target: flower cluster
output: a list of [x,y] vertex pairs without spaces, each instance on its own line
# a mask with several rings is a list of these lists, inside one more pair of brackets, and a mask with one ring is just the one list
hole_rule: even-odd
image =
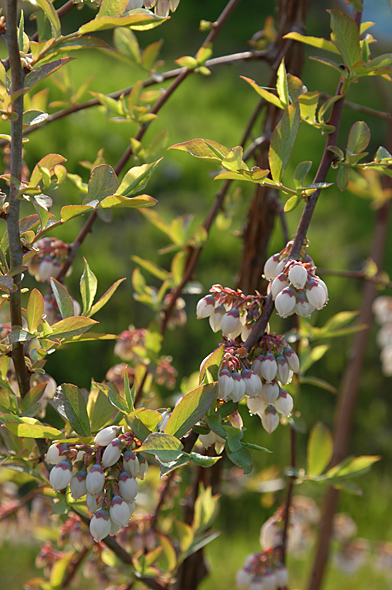
[[316,268],[311,257],[304,253],[298,261],[289,259],[291,244],[290,242],[280,253],[276,253],[267,260],[264,267],[264,277],[270,282],[269,289],[275,302],[275,307],[278,315],[284,318],[294,314],[304,317],[309,317],[315,309],[322,309],[328,301],[328,289],[324,282],[315,273]]
[[211,294],[206,296],[199,301],[196,308],[197,318],[200,319],[208,317],[211,328],[215,333],[221,330],[224,337],[228,340],[234,340],[239,337],[245,342],[250,333],[253,325],[260,315],[264,298],[262,295],[249,296],[245,296],[241,290],[233,290],[229,288],[224,288],[219,285],[214,285],[210,290]]
[[377,342],[381,350],[382,371],[387,376],[392,376],[392,297],[385,296],[381,296],[376,298],[373,304],[373,310],[377,323],[381,325],[381,327],[377,335]]
[[261,552],[250,554],[247,558],[242,569],[237,572],[236,579],[236,584],[238,588],[249,588],[249,590],[274,590],[286,588],[288,583],[288,572],[285,566],[280,560],[281,556],[280,552]]
[[62,267],[69,253],[70,246],[57,238],[51,237],[46,237],[37,241],[35,245],[37,251],[31,256],[29,253],[26,258],[29,257],[27,263],[29,272],[37,281],[46,282],[51,278],[56,278],[59,276]]
[[137,440],[131,430],[120,433],[120,428],[116,426],[109,426],[100,431],[95,437],[93,446],[69,443],[55,443],[49,449],[46,456],[46,462],[55,465],[50,472],[50,482],[55,492],[65,489],[69,486],[71,495],[76,501],[86,495],[86,503],[89,510],[93,515],[90,522],[90,531],[95,541],[100,541],[108,535],[114,535],[123,527],[127,525],[135,509],[135,500],[138,490],[136,478],[144,479],[148,466],[144,458],[140,454],[136,455]]

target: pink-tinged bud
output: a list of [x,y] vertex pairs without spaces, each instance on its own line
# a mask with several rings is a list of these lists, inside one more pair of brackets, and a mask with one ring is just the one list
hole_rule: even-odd
[[109,535],[111,528],[111,522],[108,514],[106,510],[100,509],[93,516],[90,522],[89,528],[94,541],[99,542]]
[[86,479],[86,485],[87,491],[93,494],[99,494],[103,489],[105,480],[105,476],[102,467],[97,464],[92,466],[92,467],[88,473]]
[[157,16],[165,17],[169,16],[170,8],[169,0],[158,0],[155,6],[155,7],[154,11]]
[[222,305],[218,305],[214,310],[209,317],[209,321],[211,329],[215,332],[219,330],[221,325],[221,321],[223,317],[226,313],[226,308]]
[[218,380],[218,395],[220,399],[227,400],[232,392],[234,387],[234,382],[231,374],[228,369],[224,369],[219,373]]
[[274,517],[271,517],[262,525],[260,533],[260,544],[264,551],[276,547],[280,545],[282,541],[282,532],[277,522]]
[[66,460],[67,458],[63,451],[68,451],[68,446],[63,443],[59,443],[57,444],[52,444],[49,448],[45,456],[45,461],[50,464],[55,465],[61,462]]
[[285,318],[293,314],[296,302],[295,292],[289,287],[284,289],[278,294],[275,300],[275,307],[277,312],[280,317]]
[[248,588],[253,578],[253,577],[252,573],[251,573],[245,569],[242,569],[237,572],[236,577],[236,586],[241,589],[246,588]]
[[285,258],[281,260],[278,264],[276,268],[276,276],[277,276],[282,273],[282,272],[286,265],[288,261],[288,259],[286,256]]
[[308,273],[305,267],[299,263],[295,263],[290,269],[288,275],[289,280],[292,285],[297,289],[303,289],[307,281],[308,277]]
[[279,386],[275,380],[270,383],[263,383],[260,396],[262,400],[263,400],[265,404],[274,404],[274,403],[278,397],[279,393]]
[[126,525],[130,519],[130,510],[127,502],[120,496],[115,495],[112,500],[109,512],[110,512],[110,519],[116,524],[120,526],[126,526]]
[[315,308],[307,299],[304,292],[298,292],[296,298],[296,303],[294,311],[298,316],[307,318],[310,317]]
[[88,509],[91,513],[95,513],[98,509],[100,509],[103,504],[104,496],[103,494],[91,494],[91,493],[87,491],[86,496],[86,504]]
[[87,474],[85,470],[83,470],[76,473],[72,478],[70,482],[70,491],[72,496],[76,501],[86,494],[87,490],[86,483],[86,478]]
[[285,384],[289,382],[290,376],[290,369],[287,361],[284,356],[280,355],[278,355],[276,359],[277,363],[277,379],[283,384]]
[[143,7],[143,0],[128,0],[128,3],[126,9],[128,11],[136,9],[139,9]]
[[246,389],[246,395],[253,397],[258,395],[261,391],[262,384],[259,376],[251,370],[247,369],[243,369],[241,373],[242,379],[244,380]]
[[270,280],[276,277],[276,269],[279,263],[279,260],[280,256],[277,252],[277,254],[272,255],[266,262],[264,266],[264,277],[266,280]]
[[52,258],[49,256],[43,258],[39,265],[38,270],[36,277],[38,280],[44,282],[49,280],[49,278],[53,276],[53,265]]
[[210,316],[214,310],[215,306],[215,298],[211,295],[207,295],[197,302],[196,313],[198,319],[202,319]]
[[[226,336],[231,333],[236,331],[241,326],[240,317],[240,313],[236,307],[227,312],[223,317],[221,321],[221,326],[222,333]],[[242,326],[241,329],[242,331]]]
[[124,453],[123,458],[123,469],[128,473],[134,478],[136,478],[139,472],[139,461],[137,455],[132,451],[129,450]]
[[121,439],[115,438],[109,443],[104,452],[102,456],[102,465],[104,468],[112,466],[119,460],[121,455],[122,446]]
[[277,372],[277,364],[275,356],[271,353],[268,353],[264,358],[261,363],[260,371],[261,375],[267,382],[271,382],[275,379]]
[[318,310],[323,308],[326,303],[328,299],[328,294],[325,289],[320,283],[319,280],[312,279],[308,281],[306,292],[306,297],[310,304],[314,306]]
[[260,355],[254,359],[251,366],[252,371],[258,375],[260,377],[262,377],[261,370],[261,364],[264,358],[264,355]]
[[67,487],[71,480],[72,474],[72,466],[69,462],[65,461],[60,461],[51,471],[49,477],[50,482],[54,491],[58,491],[63,489]]
[[267,569],[264,574],[262,579],[263,583],[263,590],[277,590],[278,587],[277,584],[275,572],[270,569]]
[[261,411],[262,411],[265,406],[264,400],[262,398],[260,394],[259,396],[253,397],[248,397],[246,401],[247,405],[248,408],[251,414],[255,414]]
[[128,502],[132,501],[135,499],[138,492],[138,485],[135,479],[131,475],[126,472],[122,472],[119,478],[119,489],[121,497]]
[[287,346],[284,350],[284,352],[283,353],[288,363],[290,368],[294,373],[298,373],[300,368],[299,358],[298,358],[297,354],[293,351],[291,347]]
[[278,588],[284,588],[288,586],[289,578],[288,571],[286,567],[282,564],[280,564],[276,567],[275,572],[276,580]]
[[287,280],[287,276],[283,273],[282,273],[276,277],[271,284],[271,293],[274,300],[275,300],[277,296],[281,291],[289,286],[289,282]]
[[235,402],[239,402],[244,398],[245,394],[246,387],[245,383],[240,374],[236,371],[235,370],[232,374],[233,383],[234,383],[233,389],[230,395],[230,399],[231,399]]
[[95,446],[99,446],[106,447],[110,442],[116,438],[119,432],[119,427],[115,426],[108,426],[96,434],[94,441]]
[[148,469],[148,464],[144,457],[143,456],[139,454],[139,468],[137,476],[139,479],[143,480],[147,473]]
[[276,410],[282,414],[282,415],[287,416],[292,412],[293,408],[293,399],[291,395],[286,391],[280,388],[278,397],[274,404]]
[[314,261],[313,260],[310,255],[306,254],[302,257],[302,263],[305,264],[309,264],[312,268],[315,267]]
[[231,425],[236,428],[240,430],[242,430],[243,426],[243,421],[241,416],[239,412],[237,410],[228,416]]
[[265,408],[264,412],[261,417],[261,421],[263,426],[266,431],[270,434],[278,427],[279,423],[279,417],[276,410],[273,406],[270,405]]

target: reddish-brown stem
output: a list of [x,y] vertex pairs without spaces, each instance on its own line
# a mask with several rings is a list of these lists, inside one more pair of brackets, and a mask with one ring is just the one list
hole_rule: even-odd
[[72,581],[83,561],[87,555],[91,547],[84,547],[77,556],[75,560],[71,562],[69,570],[63,581],[61,585],[62,588],[66,588]]
[[139,385],[138,384],[138,389],[137,389],[134,402],[135,406],[137,405],[141,398],[143,394],[143,388],[149,373],[148,366],[145,366],[145,371]]
[[153,528],[155,528],[158,520],[159,513],[164,503],[170,487],[172,481],[175,473],[176,472],[172,471],[168,475],[166,480],[161,490],[158,501],[153,514],[151,523]]

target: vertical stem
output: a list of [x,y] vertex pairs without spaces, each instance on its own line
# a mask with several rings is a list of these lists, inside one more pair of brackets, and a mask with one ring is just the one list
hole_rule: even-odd
[[[11,154],[10,171],[11,177],[7,218],[7,229],[9,245],[10,268],[22,265],[23,253],[19,230],[19,201],[17,197],[18,186],[15,185],[15,179],[20,182],[22,166],[22,129],[23,107],[23,94],[11,104],[12,112],[15,118],[11,120]],[[20,60],[17,36],[17,0],[7,0],[7,25],[6,40],[10,63],[11,79],[11,93],[21,90],[24,84],[24,74]],[[22,342],[13,344],[12,357],[21,396],[24,397],[29,389],[29,378],[24,356],[24,348]],[[14,278],[16,289],[10,297],[11,326],[22,326],[21,299],[21,277],[19,273]]]

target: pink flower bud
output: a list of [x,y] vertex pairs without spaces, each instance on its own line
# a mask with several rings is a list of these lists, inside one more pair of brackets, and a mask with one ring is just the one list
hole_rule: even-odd
[[230,395],[230,399],[231,399],[235,402],[239,402],[244,398],[246,386],[244,381],[241,376],[237,371],[232,372],[232,377],[234,384],[233,389]]
[[277,254],[272,255],[266,262],[264,266],[264,277],[266,280],[270,280],[276,277],[276,269],[279,263],[279,260],[280,256],[277,252]]
[[104,468],[112,466],[118,461],[121,455],[122,446],[121,439],[115,438],[109,443],[104,452],[102,456],[102,465]]
[[282,415],[287,416],[292,412],[293,408],[293,399],[291,395],[286,391],[280,388],[278,397],[275,402],[274,405],[277,411],[281,413]]
[[110,533],[111,527],[111,523],[108,514],[106,510],[100,509],[95,513],[90,522],[89,529],[94,541],[98,542],[105,538]]
[[45,456],[45,461],[50,464],[55,465],[67,459],[66,454],[64,454],[64,451],[68,451],[68,446],[63,443],[58,443],[56,444],[52,444],[49,448]]
[[215,306],[215,301],[213,295],[207,295],[197,302],[196,313],[198,319],[209,317],[214,310]]
[[263,410],[263,409],[265,405],[264,401],[261,396],[260,394],[259,396],[253,397],[248,397],[246,401],[247,405],[248,408],[251,414],[255,414]]
[[288,261],[288,258],[286,257],[282,259],[278,264],[275,271],[277,276],[282,272],[286,265]]
[[251,366],[252,371],[258,375],[260,377],[262,377],[261,370],[261,364],[264,358],[264,355],[260,355],[254,359]]
[[290,269],[288,275],[289,280],[292,285],[297,289],[302,289],[305,285],[308,278],[308,273],[305,267],[300,263],[295,263]]
[[284,356],[280,355],[278,355],[276,359],[277,363],[277,379],[283,384],[285,384],[289,382],[290,376],[290,369],[287,361]]
[[277,590],[277,584],[275,572],[270,569],[267,569],[264,574],[262,579],[263,583],[263,590]]
[[121,497],[117,495],[113,497],[110,508],[109,513],[110,511],[110,519],[116,524],[120,526],[126,526],[126,525],[130,519],[130,510],[128,505],[126,501]]
[[155,6],[155,7],[154,11],[157,16],[165,17],[169,17],[170,7],[169,0],[158,0]]
[[264,551],[276,547],[280,545],[282,540],[282,532],[278,525],[277,520],[273,517],[271,517],[262,525],[260,533],[260,544]]
[[299,358],[298,358],[297,354],[293,351],[291,347],[287,346],[284,350],[284,352],[283,353],[287,361],[290,368],[294,373],[298,373],[300,368]]
[[136,455],[133,451],[128,450],[124,453],[123,458],[123,469],[133,477],[136,478],[139,472],[139,461]]
[[73,498],[77,500],[86,494],[87,490],[86,485],[86,478],[87,474],[85,470],[83,470],[76,473],[72,478],[70,482],[70,491]]
[[293,314],[296,302],[295,292],[289,287],[282,290],[277,296],[275,300],[275,307],[277,312],[280,317],[285,318]]
[[278,397],[279,393],[279,386],[275,380],[270,383],[263,383],[260,396],[262,400],[263,400],[265,404],[274,404],[274,403]]
[[218,305],[214,310],[209,317],[209,321],[211,329],[215,332],[219,330],[221,325],[221,321],[223,317],[226,313],[226,308],[222,305]]
[[279,423],[279,417],[276,410],[272,405],[268,405],[265,409],[261,417],[261,421],[263,426],[266,431],[270,434],[278,427]]
[[97,464],[92,466],[86,477],[86,485],[87,491],[93,494],[98,494],[102,491],[104,484],[105,480],[105,476],[102,467]]
[[143,480],[148,470],[148,464],[144,457],[143,456],[139,454],[138,459],[139,457],[139,468],[137,476],[139,479]]
[[132,501],[135,499],[138,492],[138,485],[135,479],[131,475],[126,472],[122,472],[119,478],[119,488],[120,494],[123,499],[128,502]]
[[281,291],[289,286],[289,284],[287,280],[287,276],[283,273],[282,273],[276,277],[271,284],[271,293],[274,300]]
[[222,400],[227,400],[232,392],[234,387],[234,382],[231,374],[228,369],[224,369],[219,373],[218,380],[218,395]]
[[60,461],[51,471],[49,477],[50,482],[54,491],[58,491],[63,489],[67,487],[71,480],[72,474],[72,466],[69,462],[65,461]]
[[106,447],[110,442],[116,438],[119,432],[119,427],[115,426],[108,426],[96,434],[94,441],[95,446],[99,446]]
[[236,586],[241,589],[246,588],[248,588],[253,578],[253,575],[245,569],[242,569],[237,572],[236,577]]
[[88,509],[91,513],[95,513],[103,504],[104,496],[103,494],[91,494],[91,493],[87,491],[86,496],[86,504]]
[[261,363],[260,369],[261,377],[267,381],[267,382],[271,382],[276,377],[277,371],[277,364],[275,356],[271,353],[268,353],[264,358]]
[[243,421],[241,416],[239,412],[237,411],[236,411],[231,414],[228,417],[231,425],[235,428],[242,430],[243,426]]
[[315,308],[314,306],[310,304],[306,297],[304,292],[298,292],[296,298],[296,303],[294,311],[298,316],[307,318],[310,317]]
[[325,285],[320,284],[320,280],[312,279],[308,281],[306,292],[306,297],[310,304],[314,306],[318,310],[324,307],[328,299],[328,293]]
[[259,394],[262,386],[260,377],[255,373],[251,370],[247,369],[242,369],[241,376],[245,383],[246,391],[246,395],[253,397]]

